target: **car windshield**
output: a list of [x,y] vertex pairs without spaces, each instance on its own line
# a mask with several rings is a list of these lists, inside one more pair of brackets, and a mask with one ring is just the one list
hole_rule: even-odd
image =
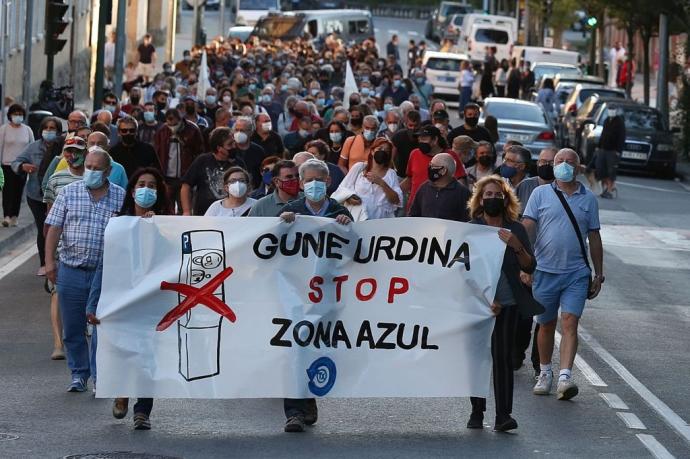
[[240,10],[279,10],[277,0],[240,0]]
[[542,109],[535,105],[529,105],[514,103],[494,103],[487,104],[485,110],[485,114],[495,116],[499,121],[502,119],[507,119],[518,120],[535,123],[542,123],[546,124],[546,122]]
[[[644,108],[633,108],[625,107],[623,113],[626,129],[656,131],[665,131],[666,129],[664,124],[660,115],[656,110]],[[608,117],[608,107],[603,109],[599,124],[603,125],[603,123]]]
[[456,72],[460,71],[461,60],[457,59],[443,58],[435,58],[431,57],[427,62],[426,67],[427,69],[445,71],[451,71]]
[[539,65],[534,67],[535,80],[538,81],[545,76],[552,77],[558,74],[565,76],[580,76],[581,74],[579,69],[572,67],[551,66],[547,65]]
[[464,18],[464,15],[460,14],[458,14],[454,16],[453,24],[459,26],[461,26],[463,22]]
[[589,97],[596,94],[602,97],[609,97],[625,99],[625,95],[618,91],[614,91],[598,88],[585,88],[580,91],[579,98],[580,102],[585,101]]
[[509,42],[509,35],[507,31],[495,29],[477,29],[475,36],[475,41],[483,43],[506,44]]
[[254,30],[254,35],[258,36],[261,39],[288,38],[295,38],[301,35],[304,28],[304,21],[302,17],[282,16],[277,17],[266,17],[259,20]]

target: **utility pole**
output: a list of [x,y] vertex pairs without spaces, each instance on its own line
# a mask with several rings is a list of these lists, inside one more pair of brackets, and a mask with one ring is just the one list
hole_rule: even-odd
[[666,125],[668,125],[669,117],[668,94],[668,76],[669,54],[668,43],[669,39],[668,18],[668,14],[662,13],[659,20],[659,68],[657,76],[657,89],[656,106],[664,119]]
[[34,12],[34,0],[26,0],[26,12],[25,29],[23,58],[23,76],[22,97],[25,107],[29,107],[31,103],[31,71],[32,49],[33,22]]
[[[98,19],[97,38],[97,42],[95,84],[93,107],[94,112],[101,106],[104,90],[104,66],[105,34],[106,24],[110,21],[110,17],[112,13],[112,5],[110,1],[105,1],[101,0]],[[117,31],[121,33],[123,31]]]
[[606,21],[606,9],[603,9],[601,13],[599,25],[597,29],[598,41],[598,76],[603,79],[605,78],[605,60],[604,37]]
[[5,1],[0,4],[0,62],[2,66],[0,70],[0,125],[5,123],[4,116],[1,116],[4,112],[5,105],[4,101],[6,94],[6,82],[7,64],[6,43],[5,39],[7,22],[6,17],[8,5]]
[[114,74],[114,91],[118,98],[119,99],[122,93],[123,76],[124,66],[123,66],[126,42],[126,34],[125,29],[127,0],[118,0],[117,17],[115,51]]
[[219,19],[220,35],[225,38],[226,28],[226,16],[225,12],[226,4],[226,0],[220,0],[220,14]]
[[195,0],[194,3],[193,14],[192,37],[191,43],[193,48],[197,44],[199,31],[198,29],[200,21],[199,20],[199,0]]

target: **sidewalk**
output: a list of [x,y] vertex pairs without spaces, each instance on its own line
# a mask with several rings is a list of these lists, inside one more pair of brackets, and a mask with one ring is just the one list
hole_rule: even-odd
[[0,257],[7,255],[12,250],[18,247],[24,243],[31,240],[35,240],[36,231],[34,221],[28,206],[24,199],[21,209],[17,227],[4,227],[0,226]]

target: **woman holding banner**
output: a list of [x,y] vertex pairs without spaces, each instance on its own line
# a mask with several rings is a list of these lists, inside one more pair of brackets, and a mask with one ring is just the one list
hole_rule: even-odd
[[[518,315],[529,316],[542,312],[544,308],[533,299],[520,280],[520,271],[532,273],[536,267],[536,261],[526,231],[518,219],[520,208],[518,199],[508,184],[496,174],[480,179],[475,185],[473,194],[468,205],[472,219],[471,223],[480,224],[501,228],[498,232],[498,236],[507,246],[505,252],[500,276],[491,309],[496,318],[491,344],[493,363],[493,379],[496,408],[495,431],[509,431],[517,428],[517,421],[512,417],[513,385],[512,348],[517,325]],[[482,428],[484,415],[486,408],[486,398],[471,397],[472,413],[467,424],[468,428]]]
[[[161,172],[154,168],[141,168],[134,173],[129,181],[120,215],[125,216],[133,216],[147,218],[157,215],[171,214],[165,182]],[[138,430],[149,430],[151,426],[149,419],[153,404],[153,398],[139,398],[133,409],[134,428]],[[96,316],[96,308],[100,295],[100,286],[102,278],[102,266],[94,277],[94,284],[98,284],[99,288],[93,288],[87,304],[87,322],[93,325],[97,325],[101,322]],[[118,419],[124,418],[128,411],[129,398],[120,397],[114,400],[112,411],[113,416]],[[95,328],[92,337],[92,346],[97,346],[97,332]],[[92,362],[92,368],[96,368],[95,362]]]

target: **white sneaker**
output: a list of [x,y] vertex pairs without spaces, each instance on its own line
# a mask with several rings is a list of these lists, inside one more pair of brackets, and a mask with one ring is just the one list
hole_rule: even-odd
[[549,371],[550,372],[541,372],[533,389],[533,393],[536,395],[549,395],[551,391],[553,379],[553,372]]
[[2,226],[5,227],[9,227],[10,225],[10,217],[4,217],[4,219],[2,221]]
[[557,387],[557,400],[567,400],[571,399],[577,395],[579,391],[578,386],[574,382],[572,378],[559,379]]
[[14,227],[18,226],[18,220],[16,216],[10,218],[10,223],[8,224],[12,227]]

